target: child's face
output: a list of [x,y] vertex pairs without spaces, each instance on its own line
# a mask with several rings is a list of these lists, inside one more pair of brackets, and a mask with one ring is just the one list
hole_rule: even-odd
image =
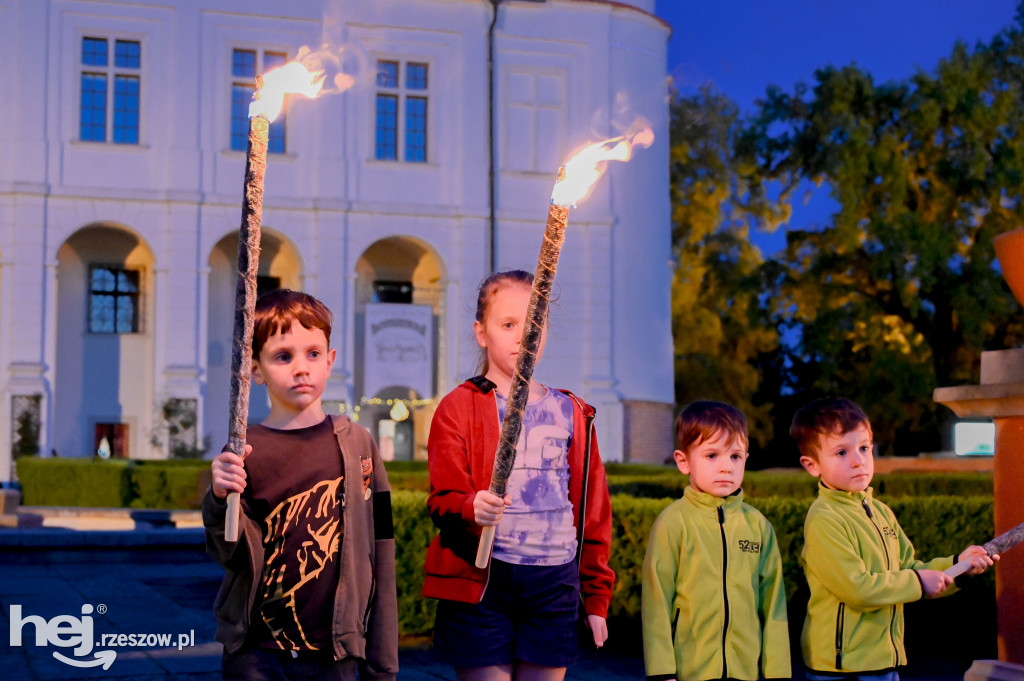
[[[474,331],[478,343],[486,352],[489,367],[488,376],[495,372],[506,381],[510,381],[514,375],[522,333],[531,294],[531,288],[521,285],[513,285],[500,288],[492,295],[483,324],[478,321],[474,322]],[[546,337],[546,326],[542,333],[537,358],[538,362],[543,353]]]
[[335,358],[335,349],[329,349],[324,331],[317,329],[307,329],[293,319],[288,333],[276,333],[267,339],[261,350],[258,358],[254,358],[252,372],[253,381],[267,387],[273,409],[283,410],[294,415],[302,412],[311,405],[318,404],[323,392]]
[[801,456],[800,460],[805,469],[812,475],[819,478],[828,488],[851,492],[865,491],[870,485],[873,475],[872,434],[868,425],[863,423],[854,429],[843,433],[829,433],[820,435],[817,461],[810,456]]
[[690,475],[690,486],[700,491],[719,497],[725,497],[735,492],[741,486],[748,454],[745,440],[739,436],[725,431],[720,431],[711,438],[691,447],[688,454],[678,449],[673,454],[680,472]]

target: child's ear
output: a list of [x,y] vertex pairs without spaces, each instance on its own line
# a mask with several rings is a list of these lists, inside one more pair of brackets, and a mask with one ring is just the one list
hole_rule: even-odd
[[804,469],[810,474],[815,477],[820,477],[820,470],[817,462],[813,457],[802,455],[799,460]]
[[484,334],[484,324],[479,321],[474,321],[473,325],[474,333],[476,340],[478,344],[481,348],[486,349],[486,340]]
[[253,359],[251,367],[251,374],[252,382],[258,385],[264,385],[265,381],[261,374],[260,366],[257,360]]
[[681,450],[675,450],[673,453],[673,457],[679,470],[685,475],[689,475],[689,467],[685,452]]

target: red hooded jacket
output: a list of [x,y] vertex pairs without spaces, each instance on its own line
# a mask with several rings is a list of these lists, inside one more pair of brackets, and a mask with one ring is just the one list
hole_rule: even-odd
[[[427,504],[433,522],[440,529],[427,550],[423,596],[475,603],[482,599],[488,580],[488,570],[476,568],[474,562],[481,529],[474,521],[473,502],[477,491],[489,488],[500,431],[493,383],[481,376],[466,381],[442,399],[433,416],[428,443],[430,489]],[[564,391],[574,402],[572,435],[568,454],[569,468],[569,495],[578,536],[582,516],[583,534],[577,550],[582,594],[586,613],[607,617],[615,575],[608,564],[611,536],[611,509],[605,473],[593,431],[594,409],[568,391]]]

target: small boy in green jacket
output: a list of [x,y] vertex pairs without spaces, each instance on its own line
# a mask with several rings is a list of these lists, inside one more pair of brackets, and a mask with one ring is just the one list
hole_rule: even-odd
[[943,571],[958,561],[970,561],[970,574],[980,574],[994,562],[980,546],[969,546],[962,554],[923,562],[915,558],[913,545],[900,526],[890,508],[872,497],[873,440],[869,419],[859,406],[844,398],[825,398],[809,403],[796,412],[789,432],[798,445],[802,467],[819,480],[819,493],[808,512],[804,527],[805,544],[800,558],[811,592],[801,640],[808,681],[846,679],[860,681],[899,681],[896,667],[905,665],[903,603],[943,595],[953,582]]
[[677,419],[675,461],[680,471],[690,477],[682,498],[669,505],[656,519],[649,538],[642,574],[642,618],[646,675],[649,680],[701,681],[711,679],[728,679],[789,678],[791,670],[788,627],[782,564],[773,527],[761,513],[742,502],[741,485],[748,453],[747,419],[737,408],[718,402],[700,401],[687,406]]

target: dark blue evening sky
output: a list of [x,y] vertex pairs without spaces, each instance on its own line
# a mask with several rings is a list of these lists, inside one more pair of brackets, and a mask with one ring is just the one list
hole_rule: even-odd
[[[681,94],[693,94],[707,81],[738,103],[742,112],[749,112],[771,83],[791,92],[796,82],[814,83],[814,70],[829,65],[840,67],[853,63],[872,74],[876,83],[907,78],[920,68],[931,72],[941,58],[948,56],[958,39],[972,48],[978,41],[986,41],[1014,21],[1018,0],[708,0],[693,2],[680,0],[657,0],[657,13],[674,27],[668,50],[668,70]],[[802,225],[823,219],[831,210],[828,197],[814,197],[807,206],[794,206],[792,225]],[[782,230],[774,234],[753,237],[765,253],[774,251],[785,242]]]

